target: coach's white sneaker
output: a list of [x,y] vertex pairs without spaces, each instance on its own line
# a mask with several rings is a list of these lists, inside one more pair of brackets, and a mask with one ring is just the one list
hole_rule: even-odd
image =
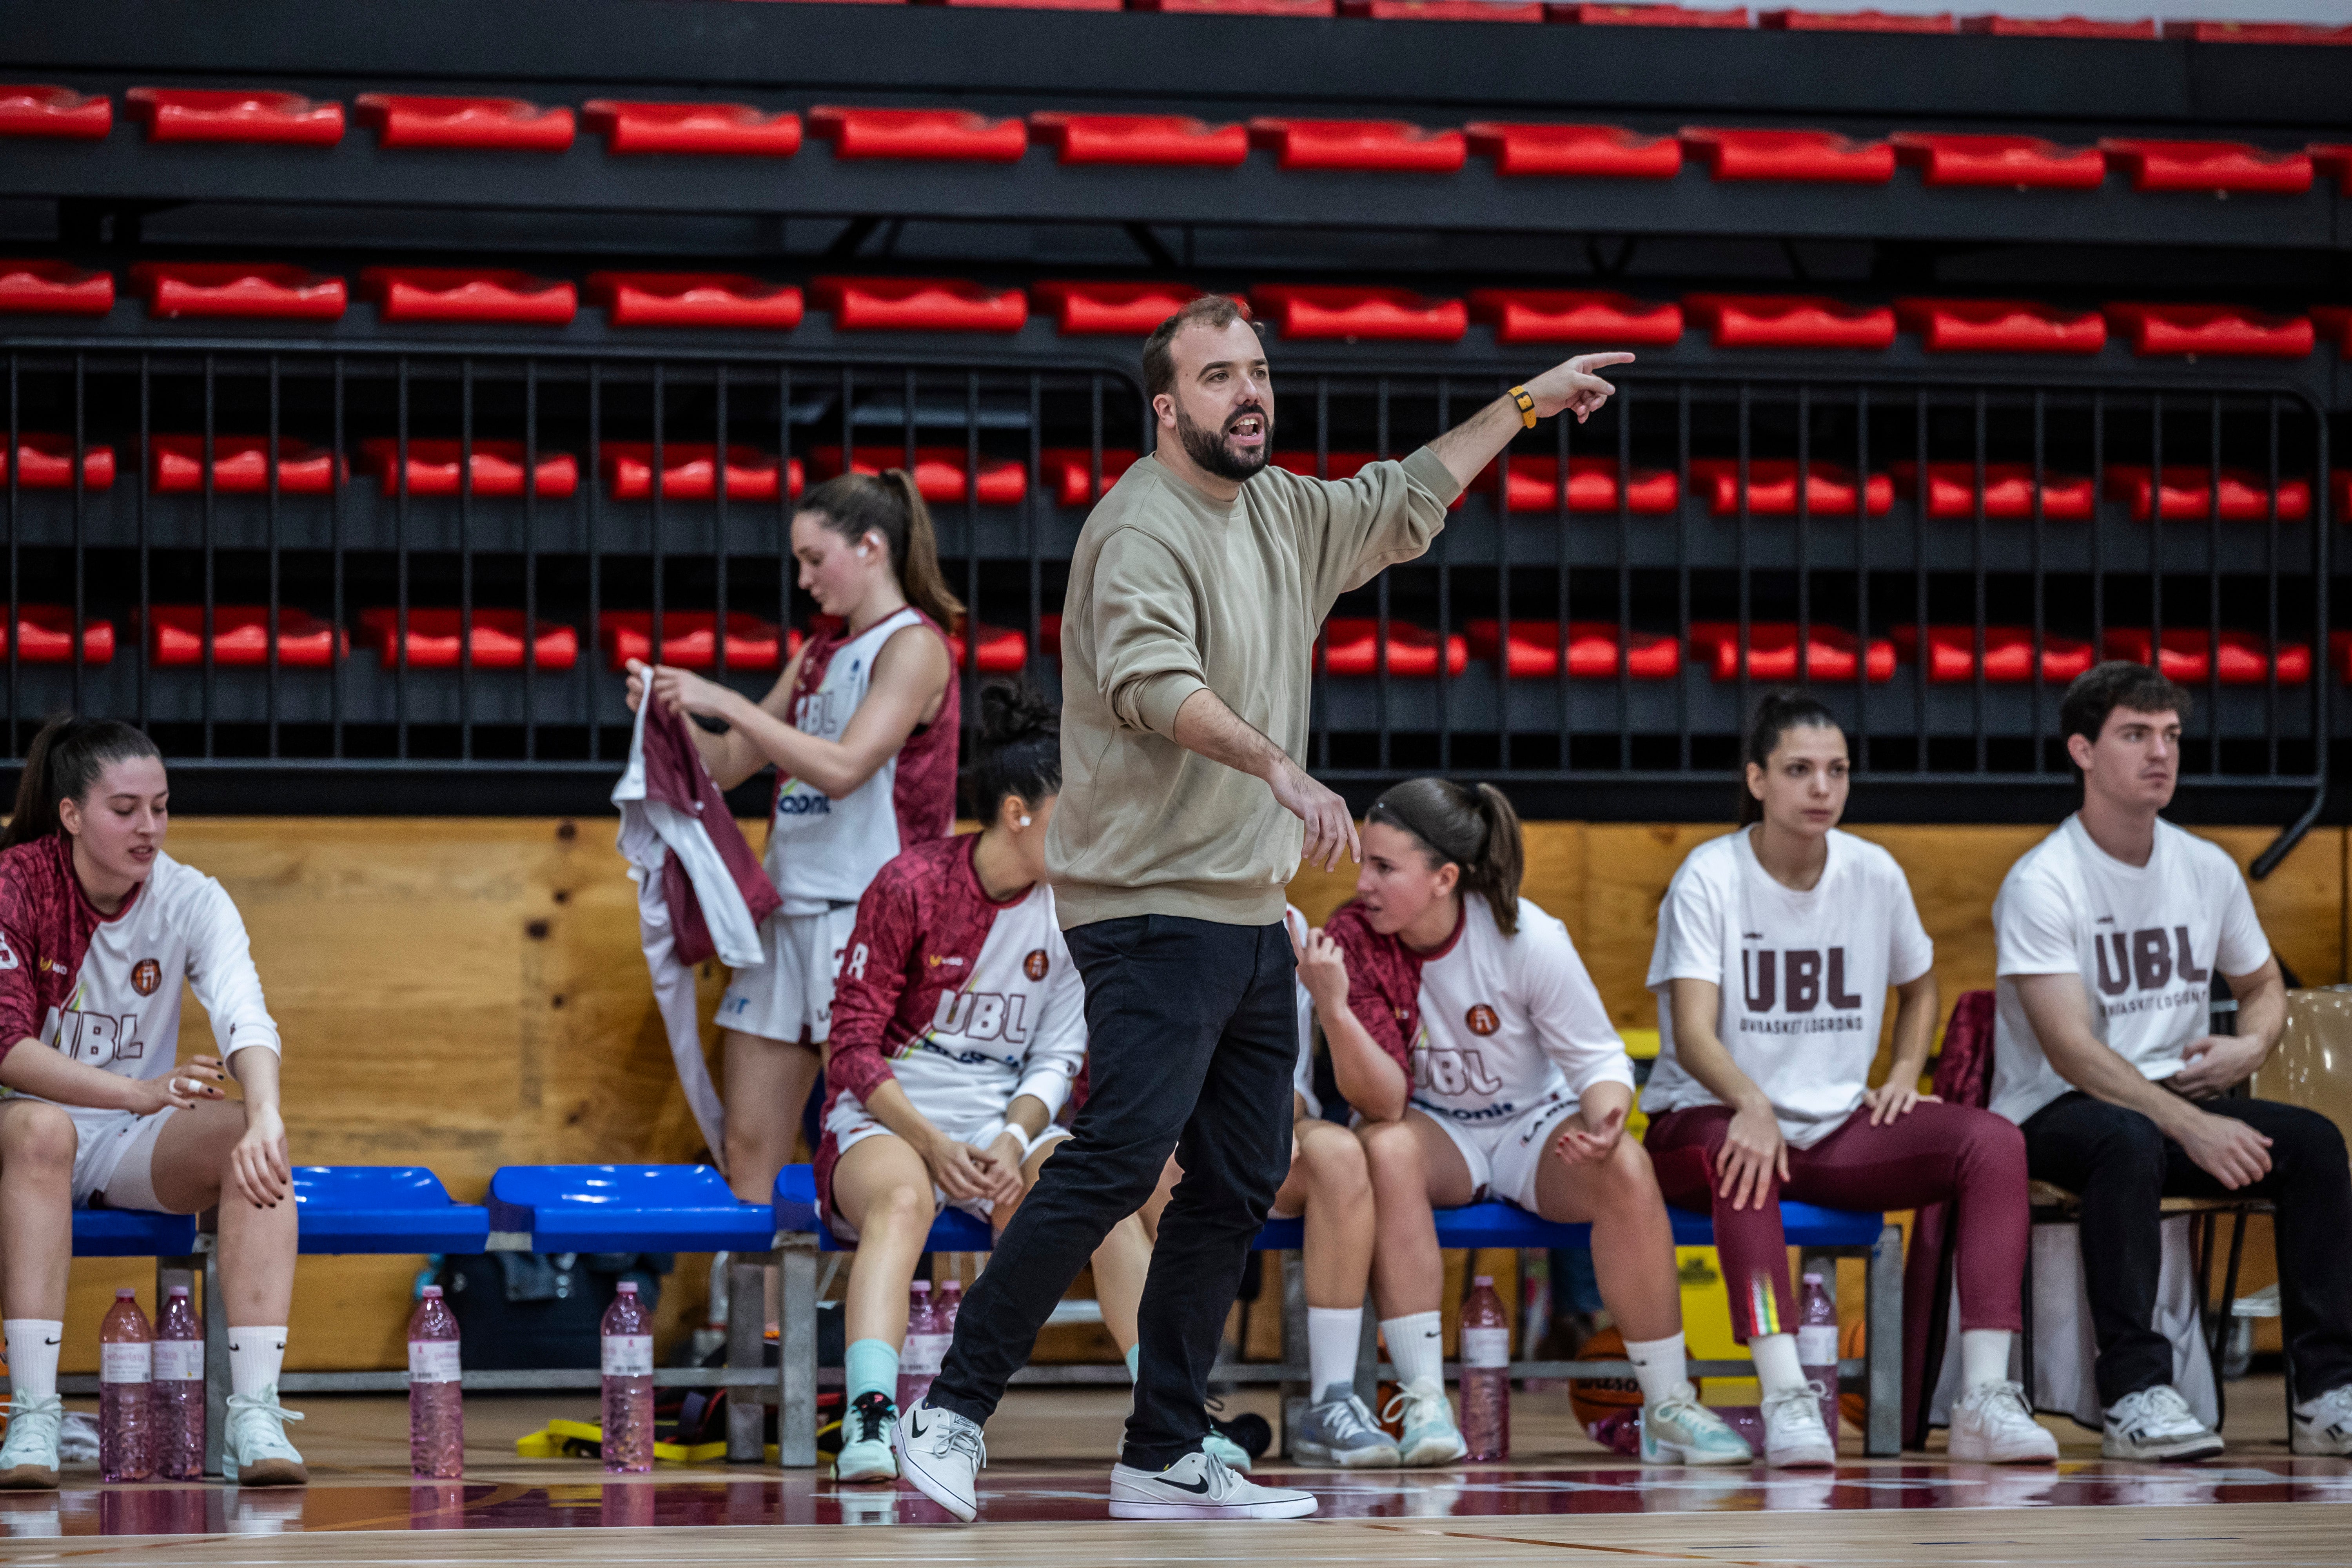
[[2021,1384],[2005,1380],[1981,1384],[1967,1392],[1950,1412],[1948,1451],[1950,1460],[1997,1464],[2055,1462],[2059,1456],[2055,1437],[2033,1418]]
[[58,1486],[60,1430],[63,1415],[62,1400],[55,1394],[32,1398],[19,1394],[8,1403],[9,1419],[5,1440],[0,1442],[0,1489],[54,1489]]
[[2294,1408],[2291,1451],[2301,1456],[2352,1456],[2352,1384],[2335,1388]]
[[1204,1448],[1186,1455],[1156,1473],[1118,1463],[1112,1470],[1109,1510],[1111,1518],[1126,1520],[1267,1520],[1302,1517],[1315,1512],[1318,1503],[1313,1493],[1265,1487],[1243,1479]]
[[254,1395],[231,1394],[227,1402],[224,1467],[227,1478],[245,1487],[291,1486],[307,1484],[307,1470],[301,1457],[286,1438],[283,1422],[305,1418],[278,1405],[274,1382]]
[[1824,1426],[1821,1413],[1822,1385],[1814,1381],[1779,1393],[1764,1394],[1761,1405],[1767,1464],[1775,1468],[1818,1468],[1835,1466],[1835,1447]]
[[2128,1394],[2105,1410],[2102,1447],[2103,1457],[2113,1459],[2154,1460],[2197,1460],[2221,1454],[2224,1440],[2195,1417],[2186,1401],[2172,1385],[2161,1384]]
[[987,1463],[982,1427],[957,1413],[932,1407],[925,1398],[901,1415],[893,1430],[903,1475],[929,1499],[964,1522],[976,1517],[976,1472]]

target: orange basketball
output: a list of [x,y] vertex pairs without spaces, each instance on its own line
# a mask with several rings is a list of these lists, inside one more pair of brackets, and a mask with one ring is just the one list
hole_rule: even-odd
[[[1584,1377],[1570,1382],[1568,1395],[1575,1415],[1587,1428],[1618,1410],[1639,1409],[1643,1402],[1637,1381],[1630,1377]],[[1622,1360],[1626,1354],[1621,1331],[1612,1327],[1601,1330],[1584,1342],[1577,1353],[1577,1360]]]
[[[1866,1337],[1865,1319],[1857,1317],[1843,1329],[1841,1337],[1841,1356],[1844,1359],[1859,1359],[1865,1353]],[[1841,1392],[1839,1398],[1839,1407],[1845,1421],[1860,1431],[1867,1428],[1867,1402],[1864,1394],[1857,1392]]]

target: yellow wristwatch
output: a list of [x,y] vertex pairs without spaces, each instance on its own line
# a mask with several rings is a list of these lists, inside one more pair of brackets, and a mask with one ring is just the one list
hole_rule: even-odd
[[1534,428],[1538,423],[1535,401],[1531,394],[1522,385],[1511,388],[1507,395],[1518,407],[1524,426],[1530,429]]

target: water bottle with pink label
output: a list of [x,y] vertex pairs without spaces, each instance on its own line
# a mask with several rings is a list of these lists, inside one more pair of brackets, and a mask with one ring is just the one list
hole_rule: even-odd
[[153,1347],[153,1405],[155,1419],[155,1472],[165,1479],[194,1479],[201,1478],[205,1420],[204,1331],[188,1286],[172,1286],[169,1290]]
[[651,1316],[640,1300],[635,1281],[623,1280],[602,1324],[603,1419],[602,1451],[604,1469],[610,1473],[646,1473],[652,1469],[655,1430]]
[[419,1479],[451,1479],[462,1477],[464,1444],[459,1328],[438,1287],[427,1285],[410,1321],[407,1336],[412,1474]]
[[1464,1304],[1460,1322],[1460,1373],[1461,1427],[1470,1460],[1498,1460],[1507,1457],[1509,1446],[1509,1390],[1510,1333],[1503,1307],[1490,1277],[1477,1276],[1473,1291]]
[[908,1330],[902,1346],[896,1392],[897,1407],[902,1412],[912,1408],[925,1394],[941,1366],[949,1337],[939,1322],[939,1316],[930,1298],[930,1282],[918,1279],[911,1283]]
[[152,1406],[153,1342],[149,1322],[131,1288],[121,1288],[101,1326],[100,1365],[100,1469],[102,1481],[146,1480],[153,1475],[154,1418]]

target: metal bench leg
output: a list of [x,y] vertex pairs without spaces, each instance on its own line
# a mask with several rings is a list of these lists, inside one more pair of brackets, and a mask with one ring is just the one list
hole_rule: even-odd
[[780,1237],[785,1244],[779,1255],[781,1301],[778,1404],[779,1464],[784,1468],[814,1468],[817,1461],[816,1438],[816,1286],[817,1257],[814,1237]]
[[[727,1266],[727,1365],[730,1370],[758,1369],[763,1364],[765,1273],[772,1255],[738,1252],[730,1255]],[[729,1390],[727,1429],[727,1459],[733,1463],[757,1463],[764,1458],[763,1431],[766,1406],[750,1397],[758,1390],[736,1385]]]
[[1305,1405],[1312,1396],[1307,1386],[1309,1375],[1309,1347],[1304,1279],[1303,1254],[1296,1249],[1279,1252],[1282,1288],[1281,1354],[1286,1375],[1280,1386],[1280,1428],[1276,1451],[1287,1457],[1292,1436],[1296,1431]]
[[217,1479],[225,1475],[224,1451],[227,1401],[232,1386],[229,1373],[227,1307],[220,1287],[219,1255],[211,1237],[199,1237],[199,1243],[207,1248],[202,1254],[203,1284],[201,1297],[205,1343],[205,1476]]
[[[1367,1405],[1378,1411],[1379,1404],[1377,1397],[1380,1358],[1378,1310],[1368,1289],[1364,1302],[1354,1381],[1355,1391]],[[1314,1390],[1310,1397],[1319,1396],[1321,1390]]]
[[1903,1232],[1891,1224],[1885,1226],[1869,1257],[1865,1309],[1866,1334],[1866,1398],[1865,1454],[1874,1457],[1894,1456],[1901,1452],[1903,1305]]

